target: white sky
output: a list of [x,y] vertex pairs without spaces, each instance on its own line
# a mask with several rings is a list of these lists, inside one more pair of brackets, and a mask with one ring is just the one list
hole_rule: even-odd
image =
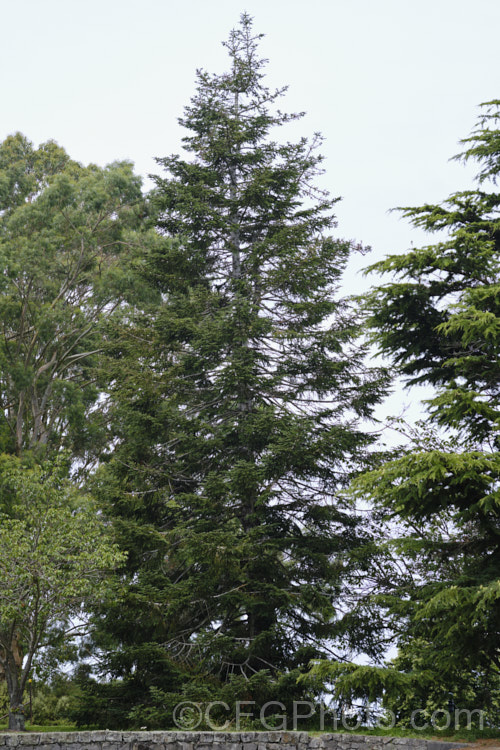
[[387,209],[397,205],[413,205],[443,199],[449,192],[470,186],[473,170],[447,160],[459,150],[458,139],[467,136],[475,123],[478,103],[500,96],[500,1],[495,0],[308,0],[240,0],[242,4],[229,0],[0,0],[2,39],[0,47],[0,139],[19,129],[37,144],[49,138],[57,140],[77,160],[102,164],[125,158],[133,160],[142,175],[158,170],[152,158],[179,151],[182,132],[176,121],[194,91],[196,67],[219,73],[227,64],[221,43],[244,9],[255,17],[255,30],[267,34],[262,43],[262,54],[269,59],[269,83],[291,86],[282,107],[309,113],[295,128],[306,136],[319,129],[325,136],[325,186],[344,199],[338,206],[338,234],[372,245],[376,256],[405,250],[412,240],[418,246],[422,237]]
[[[245,10],[255,18],[254,31],[267,34],[260,49],[269,60],[269,85],[290,87],[281,107],[289,111],[306,110],[307,116],[283,136],[291,139],[320,130],[326,138],[323,151],[326,157],[323,186],[344,199],[337,207],[338,234],[373,246],[373,255],[355,261],[346,280],[347,292],[357,292],[367,285],[354,271],[389,252],[404,252],[412,242],[417,246],[428,241],[395,214],[388,214],[390,207],[440,201],[451,192],[471,186],[474,169],[447,160],[460,150],[458,141],[469,134],[477,119],[477,104],[500,96],[500,0],[308,0],[196,0],[0,0],[2,35],[0,47],[0,139],[19,129],[37,144],[52,137],[78,161],[104,164],[117,159],[131,159],[142,176],[158,170],[153,157],[179,152],[182,130],[176,120],[194,92],[196,67],[219,73],[226,68],[226,53],[220,44]],[[409,394],[415,407],[416,392]]]

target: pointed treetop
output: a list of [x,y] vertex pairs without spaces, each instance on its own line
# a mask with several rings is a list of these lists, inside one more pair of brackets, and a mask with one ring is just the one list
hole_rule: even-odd
[[466,162],[472,159],[476,160],[482,167],[476,178],[480,184],[490,179],[496,185],[500,168],[500,100],[493,100],[480,104],[482,109],[477,126],[470,136],[460,141],[461,144],[467,145],[467,149],[453,158],[456,160]]
[[257,54],[258,44],[265,34],[252,34],[253,18],[245,12],[240,15],[239,26],[231,30],[227,41],[222,42],[223,46],[227,49],[232,62],[231,76],[227,79],[230,84],[230,91],[243,93],[249,91],[264,75],[259,71],[268,63],[268,59],[259,59]]

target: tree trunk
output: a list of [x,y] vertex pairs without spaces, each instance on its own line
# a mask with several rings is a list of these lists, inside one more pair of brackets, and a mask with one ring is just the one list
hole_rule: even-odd
[[22,707],[22,703],[21,701],[17,707],[11,706],[9,712],[9,718],[8,729],[14,731],[25,731],[25,721],[24,710]]
[[23,702],[23,692],[22,681],[19,674],[20,670],[12,650],[4,648],[1,661],[4,670],[9,698],[9,722],[8,726],[9,730],[18,731],[24,731],[25,727],[25,720]]
[[18,731],[25,731],[25,719],[23,701],[22,689],[16,675],[9,674],[9,667],[7,666],[6,674],[9,697],[9,722],[8,726],[9,730]]

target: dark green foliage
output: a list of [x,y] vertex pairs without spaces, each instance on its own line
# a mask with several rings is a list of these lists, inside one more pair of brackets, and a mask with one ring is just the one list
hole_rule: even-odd
[[[275,100],[284,92],[267,90],[249,17],[245,16],[226,44],[232,66],[220,77],[199,72],[198,90],[181,123],[190,131],[183,144],[194,156],[191,162],[175,156],[158,160],[168,175],[157,179],[152,198],[162,236],[146,257],[145,274],[164,302],[157,308],[134,315],[127,348],[116,347],[116,386],[112,394],[118,440],[98,478],[97,489],[129,554],[115,608],[101,616],[101,635],[110,674],[127,680],[144,673],[150,688],[179,695],[172,671],[183,669],[186,684],[218,690],[229,684],[245,693],[251,681],[265,680],[269,694],[287,673],[303,670],[312,657],[326,654],[341,629],[342,595],[350,555],[363,538],[343,493],[350,479],[370,458],[371,437],[361,430],[360,420],[369,417],[386,384],[383,373],[366,369],[363,348],[355,341],[360,328],[353,302],[338,297],[338,286],[353,244],[324,234],[334,226],[333,201],[312,186],[322,160],[315,151],[320,139],[280,144],[273,140],[276,128],[295,118],[275,110]],[[135,702],[147,704],[150,698],[141,692]]]
[[[144,683],[132,676],[126,679],[98,682],[86,675],[77,679],[79,692],[76,702],[72,701],[67,715],[81,726],[94,725],[116,728],[130,727],[135,729],[146,726],[150,729],[184,729],[212,730],[226,727],[234,727],[238,712],[251,714],[246,717],[240,716],[239,725],[243,728],[264,728],[259,719],[261,707],[267,704],[263,716],[270,727],[281,721],[276,715],[293,715],[293,701],[308,699],[303,686],[297,682],[301,672],[295,669],[272,680],[264,669],[248,678],[242,675],[234,676],[224,683],[214,677],[194,672],[190,675],[170,674],[170,681],[163,677],[164,689]],[[175,712],[177,704],[189,704],[190,708],[183,714]]]
[[481,729],[498,726],[500,715],[500,681],[497,676],[466,668],[457,658],[454,665],[445,670],[435,661],[435,650],[430,643],[413,636],[405,646],[401,644],[399,656],[392,661],[390,667],[379,667],[347,663],[321,661],[316,663],[307,675],[302,675],[301,680],[311,688],[328,687],[334,703],[341,708],[364,707],[372,717],[380,716],[380,725],[386,724],[420,731],[424,729],[435,735],[437,730],[446,729],[452,731],[461,728],[474,728]]
[[[407,690],[387,688],[379,681],[380,691],[404,723],[413,709],[436,707],[445,708],[451,693],[459,708],[480,708],[488,712],[490,721],[498,721],[498,692],[500,681],[500,456],[499,449],[500,403],[500,195],[491,188],[454,194],[442,205],[402,209],[414,224],[431,232],[445,230],[446,234],[438,243],[378,262],[371,270],[395,274],[396,280],[375,289],[368,300],[374,339],[409,382],[433,385],[434,392],[427,402],[430,420],[426,428],[421,424],[410,445],[401,451],[399,457],[360,478],[355,488],[364,497],[371,497],[389,516],[389,533],[396,538],[381,547],[380,573],[375,601],[382,607],[397,637],[399,655],[392,666],[406,673]],[[500,163],[498,102],[492,102],[460,158],[479,161],[479,182],[495,178]],[[342,674],[343,688],[348,692],[355,682],[356,671]]]

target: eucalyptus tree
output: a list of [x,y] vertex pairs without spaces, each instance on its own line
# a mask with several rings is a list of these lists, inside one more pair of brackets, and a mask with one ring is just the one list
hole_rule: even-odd
[[[0,580],[0,638],[0,663],[15,705],[21,700],[19,695],[38,646],[44,641],[43,621],[37,620],[36,631],[28,631],[14,604],[18,589],[12,588],[16,575],[25,588],[28,584],[20,571],[36,531],[31,521],[11,518],[3,472],[8,463],[3,454],[17,457],[28,481],[36,462],[52,462],[62,449],[69,451],[72,471],[79,470],[82,481],[87,464],[95,463],[104,444],[110,439],[105,412],[105,378],[99,366],[100,354],[107,345],[105,328],[113,314],[121,313],[126,300],[135,296],[133,261],[145,241],[144,210],[141,182],[128,162],[116,163],[104,168],[93,165],[85,167],[71,160],[63,149],[51,140],[37,148],[19,132],[0,143],[0,482],[2,486],[0,498],[2,546],[0,568],[9,578]],[[73,533],[61,509],[61,528],[65,528],[70,538]],[[25,541],[21,540],[25,521],[29,527]],[[39,579],[30,573],[32,586]],[[25,675],[17,680],[16,669]],[[81,534],[82,524],[74,533]],[[62,552],[54,557],[61,561]],[[55,531],[48,531],[51,540]]]
[[0,148],[0,450],[21,455],[28,449],[46,453],[63,445],[82,457],[98,450],[100,417],[95,408],[98,398],[95,367],[97,354],[102,347],[101,321],[117,309],[130,290],[131,254],[140,242],[137,235],[142,206],[141,183],[128,162],[115,163],[103,169],[94,165],[85,167],[71,160],[62,148],[51,141],[36,149],[22,134],[7,137]]

